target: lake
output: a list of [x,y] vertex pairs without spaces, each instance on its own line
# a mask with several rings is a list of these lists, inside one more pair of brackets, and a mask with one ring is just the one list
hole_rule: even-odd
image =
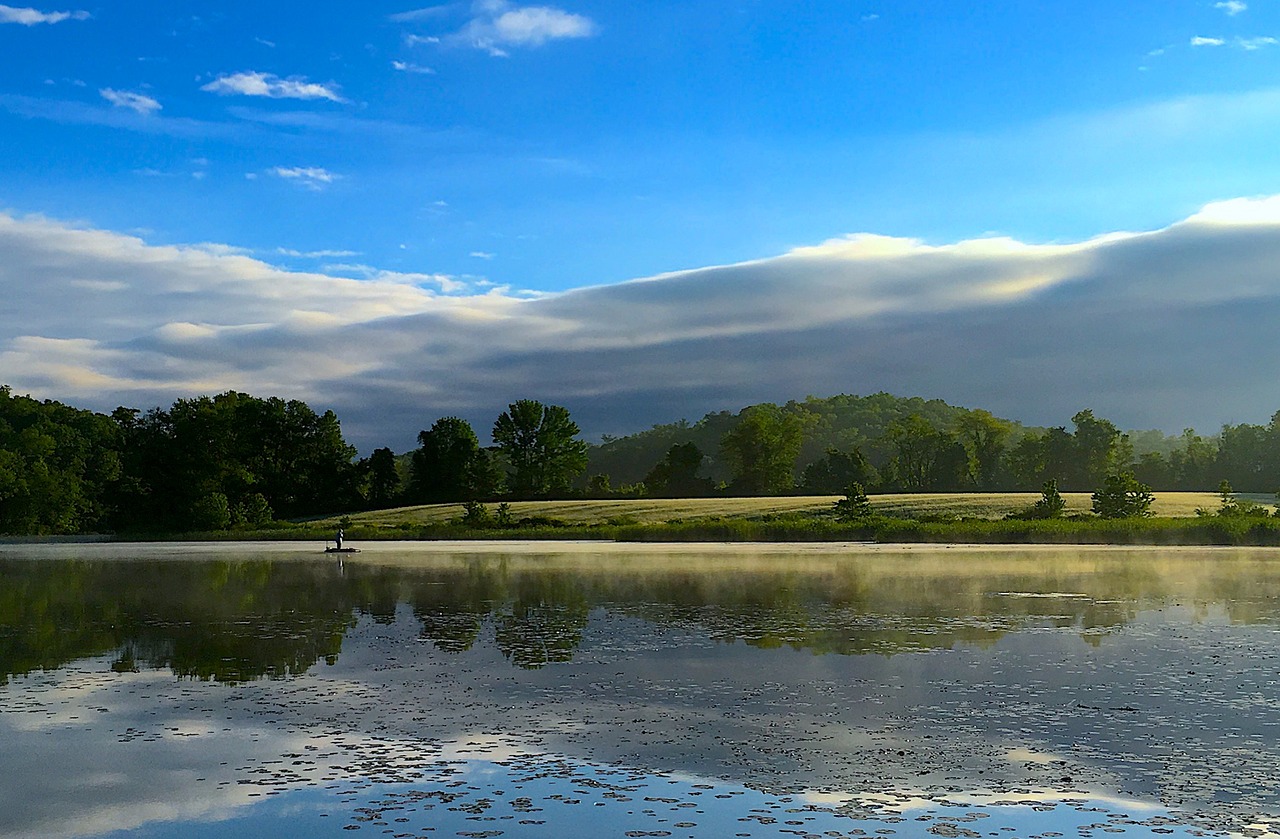
[[1280,833],[1280,550],[838,546],[832,545],[378,544],[339,562],[307,544],[202,545],[0,545],[0,837],[388,836],[393,837],[836,837],[1274,836]]

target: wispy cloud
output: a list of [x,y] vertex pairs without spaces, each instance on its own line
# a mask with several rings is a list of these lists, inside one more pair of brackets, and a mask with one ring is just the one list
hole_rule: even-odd
[[399,61],[392,61],[393,68],[398,71],[414,74],[430,75],[435,74],[436,71],[430,67],[424,66],[409,62]]
[[309,100],[322,99],[340,103],[346,101],[339,93],[337,84],[312,82],[303,77],[282,78],[274,74],[249,71],[222,76],[202,86],[201,90],[222,95],[240,95],[282,99],[296,99]]
[[274,167],[268,172],[277,177],[294,182],[309,189],[318,191],[337,180],[339,176],[323,168],[315,167]]
[[156,112],[162,109],[162,105],[155,99],[146,95],[124,91],[119,91],[109,88],[99,90],[100,95],[115,106],[129,109],[141,114],[148,114]]
[[406,11],[389,15],[387,20],[400,23],[419,22],[439,18],[449,14],[453,7],[449,5],[439,5]]
[[276,252],[280,255],[298,258],[315,259],[338,258],[345,258],[359,255],[359,252],[348,250],[330,250],[300,251],[295,249],[281,248],[277,248]]
[[68,11],[42,12],[32,8],[0,5],[0,23],[12,23],[29,26],[40,24],[54,24],[69,20],[85,20],[91,17],[90,13],[86,11]]
[[1228,16],[1235,16],[1249,9],[1246,3],[1239,0],[1226,0],[1223,2],[1218,2],[1214,4],[1214,8],[1224,11]]
[[1280,44],[1280,40],[1274,37],[1266,36],[1261,37],[1243,38],[1236,38],[1234,43],[1239,47],[1247,51],[1252,51]]
[[[1253,51],[1280,44],[1280,39],[1269,36],[1257,36],[1255,37],[1236,37],[1230,42],[1232,46],[1248,51]],[[1190,43],[1191,47],[1219,47],[1228,43],[1225,38],[1197,36],[1191,39]]]

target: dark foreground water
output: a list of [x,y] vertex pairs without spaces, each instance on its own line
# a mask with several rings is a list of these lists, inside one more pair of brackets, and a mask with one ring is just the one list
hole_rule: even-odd
[[1280,831],[1280,551],[899,549],[828,546],[376,546],[339,564],[306,545],[102,546],[0,546],[0,836],[251,837],[932,837],[1276,836]]

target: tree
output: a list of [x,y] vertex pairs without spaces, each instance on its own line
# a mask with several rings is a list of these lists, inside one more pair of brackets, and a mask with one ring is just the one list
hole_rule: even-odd
[[198,521],[210,525],[223,522],[221,497],[227,504],[229,524],[238,516],[261,517],[267,509],[284,519],[354,508],[361,504],[360,470],[354,461],[355,449],[344,441],[338,419],[331,410],[320,415],[300,400],[263,399],[232,391],[212,397],[178,400],[167,410],[156,408],[143,414],[122,408],[112,414],[122,441],[123,478],[120,483],[118,526],[127,529],[189,529]]
[[1072,416],[1072,421],[1076,428],[1073,438],[1071,465],[1067,478],[1070,486],[1084,487],[1097,486],[1109,472],[1129,469],[1133,451],[1127,447],[1127,439],[1114,424],[1107,420],[1096,418],[1091,410],[1085,409]]
[[741,413],[738,424],[726,433],[721,440],[721,452],[734,474],[730,488],[733,492],[749,495],[774,495],[786,493],[793,488],[795,466],[803,439],[804,422],[797,414],[787,412],[775,405],[766,403],[748,408]]
[[1065,509],[1066,505],[1059,492],[1056,481],[1051,479],[1045,483],[1042,489],[1041,496],[1032,507],[1032,513],[1034,518],[1055,518],[1061,516]]
[[14,396],[8,386],[0,387],[0,533],[28,534],[81,532],[108,526],[120,480],[119,437],[114,423],[107,416],[77,409],[50,400],[38,401],[26,396]]
[[1169,460],[1175,483],[1175,488],[1185,490],[1203,490],[1213,485],[1213,479],[1218,472],[1219,447],[1212,441],[1197,434],[1194,428],[1188,428],[1183,431],[1181,439],[1183,445],[1171,452]]
[[509,405],[508,410],[500,415],[494,425],[492,435],[509,468],[509,490],[514,497],[527,498],[547,497],[569,493],[574,480],[585,471],[587,464],[587,444],[576,438],[581,429],[571,419],[568,410],[560,406],[543,404],[534,400],[521,400]]
[[713,489],[713,483],[707,478],[701,478],[696,475],[705,459],[702,451],[693,443],[672,445],[663,459],[652,468],[643,481],[649,495],[655,497],[693,497],[709,495]]
[[1007,441],[1013,430],[1013,423],[997,418],[988,411],[979,409],[968,412],[959,418],[956,425],[957,437],[964,446],[968,455],[971,480],[976,487],[983,490],[993,489],[997,484]]
[[603,499],[608,498],[614,495],[614,491],[611,484],[611,477],[607,474],[596,474],[589,477],[587,487],[587,494],[588,498]]
[[490,455],[480,447],[478,437],[468,422],[458,417],[445,417],[436,421],[430,430],[421,431],[418,436],[419,448],[412,453],[410,464],[409,498],[414,503],[431,503],[473,500],[494,495],[500,490],[501,477]]
[[1149,487],[1139,482],[1129,473],[1114,473],[1105,477],[1104,486],[1092,494],[1092,510],[1102,518],[1115,519],[1147,516],[1154,497]]
[[370,507],[379,509],[391,506],[399,494],[401,486],[401,480],[394,453],[388,448],[380,448],[373,451],[367,462],[368,476],[368,493],[367,500]]
[[855,446],[847,452],[829,447],[822,457],[806,466],[802,474],[800,488],[805,493],[819,495],[835,494],[843,491],[854,483],[864,486],[874,486],[879,482],[879,476],[875,467],[871,465],[859,447]]
[[935,491],[952,491],[962,487],[968,473],[968,454],[958,440],[950,434],[938,430],[926,419],[918,414],[893,422],[889,427],[888,436],[895,453],[886,468],[899,488],[908,492]]
[[852,523],[865,521],[873,515],[873,508],[863,487],[860,483],[854,482],[847,488],[845,496],[833,503],[833,513],[838,521]]

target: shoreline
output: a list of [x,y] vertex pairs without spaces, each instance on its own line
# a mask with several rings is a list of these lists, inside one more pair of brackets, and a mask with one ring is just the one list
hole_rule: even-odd
[[[739,556],[746,554],[821,556],[959,554],[1004,555],[1023,553],[1121,554],[1134,552],[1191,553],[1269,553],[1280,559],[1280,547],[1244,545],[1156,545],[1036,543],[939,543],[905,542],[899,543],[818,541],[728,542],[653,541],[639,542],[596,540],[473,540],[383,540],[359,544],[360,552],[340,557],[343,562],[358,563],[364,558],[386,557],[398,554],[439,555],[461,554],[518,556],[615,554],[620,555],[655,555],[688,554]],[[335,559],[314,540],[213,540],[133,541],[73,540],[62,538],[55,541],[0,541],[0,556],[31,551],[54,554],[88,548],[90,553],[112,553],[124,550],[145,554],[229,554],[249,551],[298,559]]]

